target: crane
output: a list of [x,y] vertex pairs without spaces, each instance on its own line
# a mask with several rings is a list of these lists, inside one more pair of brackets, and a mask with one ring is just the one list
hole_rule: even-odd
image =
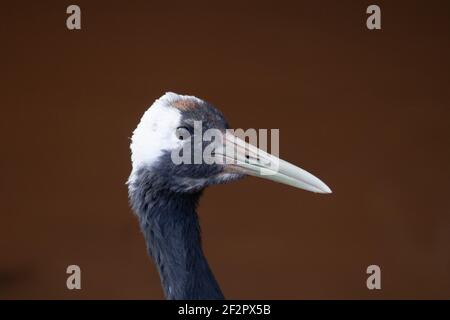
[[[211,104],[196,97],[168,92],[155,101],[142,117],[132,136],[130,147],[131,151],[132,170],[127,182],[130,205],[137,216],[141,230],[145,239],[148,253],[152,258],[160,276],[164,294],[167,299],[225,299],[209,265],[202,248],[199,222],[196,208],[203,191],[207,186],[236,180],[248,175],[260,177],[318,193],[331,193],[330,188],[319,179],[306,171],[261,150],[230,133],[229,126],[222,113]],[[207,144],[205,140],[191,139],[197,133],[193,131],[196,122],[202,124],[201,134],[211,129],[216,130],[220,139],[216,139],[219,147],[214,148],[210,155],[215,161],[203,161],[199,163],[175,163],[173,155],[183,150],[203,150]]]

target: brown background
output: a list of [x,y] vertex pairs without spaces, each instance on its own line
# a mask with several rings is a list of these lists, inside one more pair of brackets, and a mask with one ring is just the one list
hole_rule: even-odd
[[[205,251],[227,298],[309,299],[316,298],[450,298],[450,207],[449,198],[450,164],[449,56],[450,11],[449,1],[309,1],[285,3],[184,2],[163,4],[146,1],[75,1],[82,9],[82,31],[67,31],[65,9],[72,1],[8,3],[1,7],[1,61],[0,298],[163,298],[158,276],[148,256],[136,220],[128,206],[125,182],[130,171],[129,137],[145,109],[166,90],[196,95],[218,105],[235,128],[281,128],[281,156],[320,176],[334,191],[332,196],[322,196],[254,178],[208,189],[200,205]],[[365,8],[375,2],[382,8],[382,31],[370,31],[365,28]],[[82,267],[82,291],[67,291],[65,268],[72,263]],[[372,263],[382,267],[382,291],[367,291],[365,269]]]

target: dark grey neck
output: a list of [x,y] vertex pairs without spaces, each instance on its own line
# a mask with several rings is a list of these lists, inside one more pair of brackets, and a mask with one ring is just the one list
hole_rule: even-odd
[[167,191],[156,191],[147,183],[135,183],[130,190],[130,198],[131,204],[139,218],[140,226],[145,238],[148,251],[155,263],[159,272],[166,299],[220,299],[224,298],[205,257],[201,245],[200,228],[196,208],[200,193],[190,194],[174,193]]

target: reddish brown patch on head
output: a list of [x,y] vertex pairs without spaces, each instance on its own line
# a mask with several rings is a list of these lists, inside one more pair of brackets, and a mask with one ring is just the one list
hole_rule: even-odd
[[196,107],[197,109],[198,105],[196,101],[192,99],[181,99],[177,100],[172,103],[173,107],[174,107],[182,111],[195,109]]

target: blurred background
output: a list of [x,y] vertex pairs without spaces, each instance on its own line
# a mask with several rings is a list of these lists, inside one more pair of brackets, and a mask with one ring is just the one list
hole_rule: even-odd
[[[162,299],[159,277],[148,255],[136,219],[128,205],[126,181],[131,169],[129,146],[131,133],[145,110],[166,91],[195,95],[217,105],[235,128],[280,128],[280,156],[318,175],[335,191],[331,196],[322,196],[251,177],[232,184],[210,187],[205,193],[199,208],[205,252],[227,299],[337,299],[450,298],[450,204],[449,200],[450,126],[450,5],[448,1],[297,1],[212,2],[82,1],[4,2],[0,9],[1,112],[0,123],[1,156],[0,203],[0,299]],[[82,290],[66,290],[66,267],[72,263],[82,267]],[[81,6],[82,30],[70,32],[66,27],[66,9],[71,3]],[[382,31],[369,31],[366,27],[366,8],[373,3],[381,7]],[[366,286],[366,267],[372,264],[380,265],[382,290],[369,291]]]

